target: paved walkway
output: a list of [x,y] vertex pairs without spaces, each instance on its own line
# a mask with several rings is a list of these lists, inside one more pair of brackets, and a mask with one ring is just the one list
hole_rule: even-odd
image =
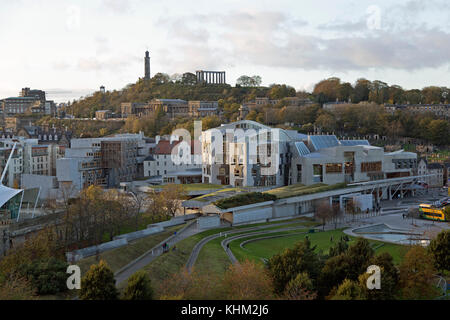
[[167,243],[171,249],[176,243],[200,232],[205,231],[197,228],[196,219],[188,224],[185,228],[181,230],[175,235],[173,235],[157,245],[115,273],[116,285],[120,284],[121,282],[125,281],[133,274],[138,271],[142,269],[151,262],[158,257],[163,253],[163,244]]

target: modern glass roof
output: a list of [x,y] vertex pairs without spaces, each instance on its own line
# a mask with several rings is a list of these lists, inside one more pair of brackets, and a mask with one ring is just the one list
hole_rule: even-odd
[[371,144],[367,141],[369,140],[340,140],[339,143],[344,146],[348,146],[365,145],[369,145]]
[[327,148],[339,146],[339,142],[336,137],[337,136],[331,135],[319,135],[315,136],[310,136],[310,142],[313,147],[316,151],[325,148]]
[[310,151],[306,145],[302,142],[295,142],[295,145],[299,154],[299,155],[303,156],[310,153]]

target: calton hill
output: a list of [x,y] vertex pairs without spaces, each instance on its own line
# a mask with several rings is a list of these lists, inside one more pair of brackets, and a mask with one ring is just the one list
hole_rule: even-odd
[[[286,84],[273,84],[263,88],[260,76],[241,76],[234,85],[197,83],[195,75],[191,73],[170,76],[159,72],[149,80],[140,79],[122,89],[103,92],[98,91],[87,97],[70,102],[65,111],[77,118],[94,118],[97,110],[108,109],[119,114],[121,102],[147,102],[153,99],[172,99],[218,101],[219,115],[201,118],[204,130],[228,122],[235,121],[240,115],[239,111],[241,104],[253,101],[257,98],[265,97],[278,102],[274,104],[260,105],[252,107],[244,118],[272,126],[295,129],[304,133],[314,132],[334,133],[342,137],[367,137],[376,145],[425,146],[432,145],[445,150],[450,143],[450,123],[448,117],[431,111],[418,114],[401,108],[391,111],[385,106],[400,105],[449,105],[450,89],[445,87],[426,87],[422,89],[405,90],[396,85],[389,85],[379,80],[371,81],[359,78],[355,83],[342,82],[339,78],[329,78],[316,84],[312,92],[298,91]],[[182,117],[171,119],[161,109],[142,117],[130,117],[121,121],[93,122],[83,123],[76,121],[44,117],[37,124],[53,124],[70,127],[78,136],[100,136],[118,132],[137,132],[142,131],[148,136],[169,134],[176,128],[184,128],[193,131],[193,118]],[[298,97],[311,102],[302,106],[289,106],[289,97]],[[339,102],[331,108],[324,108],[325,104]]]

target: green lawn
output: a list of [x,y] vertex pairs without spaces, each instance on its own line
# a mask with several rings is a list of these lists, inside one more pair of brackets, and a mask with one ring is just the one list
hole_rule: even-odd
[[[221,189],[225,187],[224,185],[213,184],[199,183],[195,183],[191,184],[183,184],[183,187],[186,192],[193,191],[213,190],[217,189]],[[165,186],[163,185],[149,185],[149,189],[150,188],[157,190],[161,189]]]
[[[264,235],[260,235],[234,241],[230,243],[230,247],[237,259],[241,261],[245,259],[262,262],[261,258],[269,258],[275,254],[282,252],[286,248],[291,248],[298,242],[304,240],[306,234],[293,234],[295,235],[271,239],[266,239],[259,241],[248,243],[243,250],[240,246],[240,243],[249,239],[264,237]],[[329,231],[307,234],[313,245],[317,246],[315,250],[322,250],[322,252],[326,254],[329,250],[340,238],[344,234],[341,229]],[[378,254],[384,252],[388,252],[394,257],[394,263],[399,264],[408,247],[406,246],[369,240],[373,247],[378,249],[374,250]],[[356,238],[350,237],[349,245],[350,244],[354,243]],[[294,231],[290,232],[283,232],[278,234],[285,234],[294,233],[300,231]],[[333,242],[331,242],[331,236],[333,236]]]
[[322,184],[324,183],[320,183],[307,186],[301,184],[297,184],[281,187],[266,191],[265,192],[276,196],[280,199],[316,193],[339,189],[347,187],[345,183],[340,183],[332,185]]
[[[231,230],[228,228],[208,230],[192,236],[177,243],[176,246],[176,250],[172,251],[172,250],[162,255],[157,258],[143,269],[149,274],[152,284],[156,291],[156,295],[158,296],[158,290],[165,280],[175,273],[179,272],[186,264],[188,259],[195,244],[205,237],[223,231]],[[123,288],[126,284],[124,281],[119,287]]]
[[[136,240],[131,242],[126,246],[106,251],[100,254],[100,259],[105,260],[114,272],[118,270],[147,251],[149,250],[162,241],[170,236],[176,231],[185,226],[183,225],[179,225],[167,229],[160,233]],[[90,256],[77,262],[77,265],[81,267],[82,275],[89,269],[92,264],[97,264],[96,257],[94,256]]]

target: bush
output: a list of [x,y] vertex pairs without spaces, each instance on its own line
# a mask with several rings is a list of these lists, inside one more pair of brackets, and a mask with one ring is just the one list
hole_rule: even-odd
[[153,299],[153,289],[151,285],[151,281],[148,275],[143,271],[138,271],[129,278],[127,286],[124,291],[123,300],[149,300]]
[[66,284],[67,276],[66,272],[68,264],[64,261],[51,257],[53,258],[35,260],[30,264],[24,265],[20,268],[20,272],[24,277],[28,278],[32,286],[38,294],[53,294],[66,291],[68,286]]
[[92,265],[84,277],[82,278],[81,283],[80,298],[83,300],[116,300],[118,297],[118,292],[115,286],[115,282],[114,275],[112,271],[108,266],[105,261],[101,260],[98,265]]
[[430,242],[429,249],[434,258],[436,268],[439,270],[450,270],[450,230],[446,230],[439,233],[435,239]]
[[258,192],[251,192],[249,193],[241,194],[233,196],[229,198],[219,200],[213,203],[217,206],[222,209],[227,209],[235,207],[247,205],[257,203],[268,201],[274,201],[278,198],[276,196],[271,194]]

